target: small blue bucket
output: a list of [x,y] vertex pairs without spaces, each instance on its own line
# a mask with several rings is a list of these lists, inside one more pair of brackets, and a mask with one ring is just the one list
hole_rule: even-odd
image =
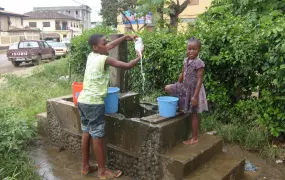
[[120,89],[116,87],[109,87],[108,89],[108,93],[105,99],[105,113],[108,114],[113,114],[118,112],[119,97],[119,93]]
[[179,99],[177,97],[165,96],[161,96],[163,97],[159,97],[157,98],[159,109],[159,113],[161,117],[165,117],[169,118],[171,117],[175,117],[177,111],[178,101]]

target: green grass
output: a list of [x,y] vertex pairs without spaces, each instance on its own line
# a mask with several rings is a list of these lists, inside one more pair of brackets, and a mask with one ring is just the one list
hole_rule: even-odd
[[[19,179],[23,180],[40,179],[35,172],[35,167],[32,161],[27,154],[27,147],[29,146],[29,142],[36,136],[36,114],[46,111],[46,100],[52,98],[69,94],[72,92],[71,87],[72,81],[67,80],[65,81],[58,80],[59,77],[68,75],[68,64],[67,59],[62,59],[53,63],[43,65],[43,70],[34,72],[30,77],[20,77],[13,75],[6,76],[7,80],[7,83],[1,84],[0,99],[0,175],[0,179]],[[78,79],[76,76],[72,79]]]
[[[263,156],[270,159],[275,159],[281,157],[285,152],[281,147],[276,146],[271,143],[271,139],[265,128],[261,126],[249,123],[241,123],[232,119],[230,123],[225,123],[218,120],[213,115],[209,113],[210,114],[202,115],[201,130],[204,132],[212,131],[216,131],[218,135],[222,137],[227,142],[237,144],[244,148],[246,150],[250,151],[259,152]],[[240,117],[235,117],[238,118]]]

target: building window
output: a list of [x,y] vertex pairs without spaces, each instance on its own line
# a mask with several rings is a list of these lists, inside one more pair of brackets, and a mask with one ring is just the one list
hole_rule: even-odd
[[43,22],[43,27],[50,27],[50,22]]
[[76,11],[76,15],[78,15],[78,11]]
[[188,5],[199,5],[199,0],[194,0],[190,1],[190,4]]
[[21,26],[23,26],[23,17],[21,17]]
[[29,27],[37,27],[37,22],[29,22]]

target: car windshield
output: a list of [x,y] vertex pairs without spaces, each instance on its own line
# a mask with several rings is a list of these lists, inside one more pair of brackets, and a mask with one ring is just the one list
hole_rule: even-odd
[[34,41],[29,41],[31,42],[28,41],[26,42],[20,42],[19,47],[20,48],[39,48],[39,46],[38,42]]
[[9,47],[9,50],[18,49],[18,42],[14,43]]
[[48,43],[53,47],[60,47],[64,48],[65,46],[65,44],[63,43]]

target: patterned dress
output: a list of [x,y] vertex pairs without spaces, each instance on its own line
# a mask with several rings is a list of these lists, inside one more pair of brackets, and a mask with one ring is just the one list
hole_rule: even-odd
[[206,67],[205,66],[204,62],[198,57],[192,60],[188,59],[189,58],[184,59],[184,67],[183,82],[181,83],[177,82],[176,84],[172,84],[171,87],[171,92],[172,96],[175,96],[179,98],[179,109],[184,111],[186,113],[200,113],[204,111],[208,111],[208,105],[205,92],[204,85],[202,84],[199,95],[198,100],[198,104],[196,107],[192,107],[191,104],[191,100],[194,95],[198,79],[197,75],[198,73],[198,69]]

